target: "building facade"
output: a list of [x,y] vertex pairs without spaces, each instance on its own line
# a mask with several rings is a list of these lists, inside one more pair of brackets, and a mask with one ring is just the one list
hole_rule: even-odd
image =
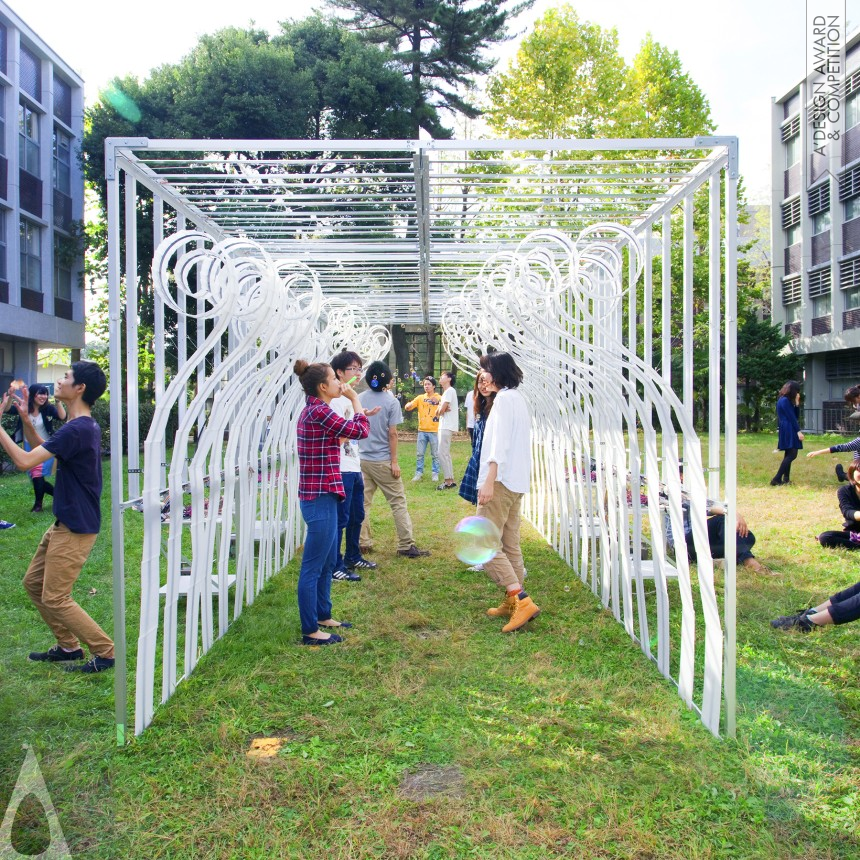
[[84,291],[82,287],[83,256],[79,230],[83,220],[84,187],[80,161],[84,108],[82,79],[35,34],[6,4],[0,1],[0,390],[4,390],[11,380],[41,381],[36,352],[43,348],[81,349],[84,345]]

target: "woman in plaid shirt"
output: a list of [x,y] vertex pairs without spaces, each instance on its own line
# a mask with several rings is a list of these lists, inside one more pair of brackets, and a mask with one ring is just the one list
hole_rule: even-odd
[[[358,398],[351,387],[338,381],[330,365],[322,363],[309,364],[303,360],[297,360],[293,368],[306,395],[306,404],[298,419],[297,440],[299,463],[299,492],[300,508],[307,530],[298,583],[298,601],[302,632],[302,644],[314,646],[334,644],[343,640],[339,635],[326,632],[322,628],[351,627],[349,623],[332,620],[330,591],[338,537],[338,505],[345,498],[340,466],[340,439],[365,439],[369,431],[369,424]],[[342,394],[351,400],[355,411],[354,417],[347,421],[336,414],[329,406],[330,401]]]

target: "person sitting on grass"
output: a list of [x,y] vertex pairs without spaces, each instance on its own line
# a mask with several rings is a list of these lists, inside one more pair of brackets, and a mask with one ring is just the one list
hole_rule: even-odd
[[[775,574],[755,558],[751,549],[757,540],[739,511],[736,517],[736,562],[754,572],[773,575]],[[725,509],[723,505],[707,499],[707,525],[710,554],[713,559],[725,559]],[[683,514],[684,539],[688,556],[691,561],[696,561],[696,553],[693,539],[689,500],[684,500],[682,504]],[[675,552],[675,547],[671,524],[671,520],[667,515],[666,520],[667,545]]]
[[[855,464],[860,463],[860,436],[849,442],[838,444],[830,447],[809,452],[806,458],[811,458],[829,453],[853,453],[853,460]],[[857,410],[860,406],[860,386],[851,386],[845,391],[844,398],[847,404]],[[839,482],[845,482],[849,480],[843,465],[840,463],[835,465],[835,473]],[[860,417],[856,411],[850,418]]]
[[844,518],[843,528],[840,532],[835,530],[822,532],[817,539],[822,547],[830,548],[841,547],[845,549],[860,549],[860,463],[855,462],[849,465],[847,473],[848,483],[837,488],[837,497],[840,509]]
[[839,625],[851,622],[860,618],[860,581],[848,588],[838,592],[819,605],[788,616],[781,616],[771,621],[771,626],[776,629],[789,630],[795,629],[807,634],[816,628],[833,624]]
[[[14,396],[25,435],[32,448],[30,452],[20,449],[8,434],[0,427],[0,443],[18,470],[27,471],[55,456],[58,466],[53,501],[54,522],[44,535],[25,575],[23,584],[32,602],[54,634],[57,643],[47,651],[30,653],[29,660],[39,662],[78,662],[85,658],[80,642],[87,644],[91,655],[90,661],[66,668],[89,674],[101,672],[114,666],[114,644],[105,632],[72,598],[72,590],[96,541],[101,523],[100,497],[102,489],[101,430],[91,413],[91,407],[106,389],[106,378],[100,367],[92,361],[77,361],[55,385],[55,399],[64,404],[69,420],[44,442],[38,436],[27,408],[28,392],[23,388]],[[1,406],[5,412],[9,397],[6,393]]]

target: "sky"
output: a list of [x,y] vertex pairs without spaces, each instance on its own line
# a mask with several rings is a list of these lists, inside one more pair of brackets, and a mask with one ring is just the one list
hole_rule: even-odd
[[[807,41],[807,6],[813,15],[817,6],[843,9],[843,0],[722,0],[717,4],[694,0],[576,0],[573,4],[580,18],[618,31],[621,53],[630,62],[647,33],[678,54],[685,69],[708,97],[718,134],[739,136],[740,166],[751,203],[770,202],[770,106],[772,97],[781,97],[803,77]],[[246,6],[233,0],[209,0],[204,4],[154,0],[138,3],[119,3],[114,0],[6,0],[16,13],[66,62],[84,78],[87,103],[97,100],[99,90],[113,77],[133,74],[143,79],[154,66],[175,62],[191,50],[200,35],[228,26],[256,26],[275,33],[280,20],[303,17],[322,3],[317,0],[256,0],[251,17]],[[516,19],[514,29],[527,31],[546,9],[561,5],[560,0],[537,0],[533,9]],[[504,68],[516,52],[516,40],[499,50],[500,68]],[[860,0],[848,0],[849,5],[860,4]]]

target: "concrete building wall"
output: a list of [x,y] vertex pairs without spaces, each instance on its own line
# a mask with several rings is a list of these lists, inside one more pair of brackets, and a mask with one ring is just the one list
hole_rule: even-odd
[[75,238],[84,214],[84,184],[79,158],[83,129],[83,80],[5,3],[0,1],[0,105],[3,121],[0,131],[0,349],[4,350],[0,373],[0,391],[15,377],[35,382],[37,373],[36,352],[43,347],[81,349],[84,345],[85,296],[82,287],[83,251]]

